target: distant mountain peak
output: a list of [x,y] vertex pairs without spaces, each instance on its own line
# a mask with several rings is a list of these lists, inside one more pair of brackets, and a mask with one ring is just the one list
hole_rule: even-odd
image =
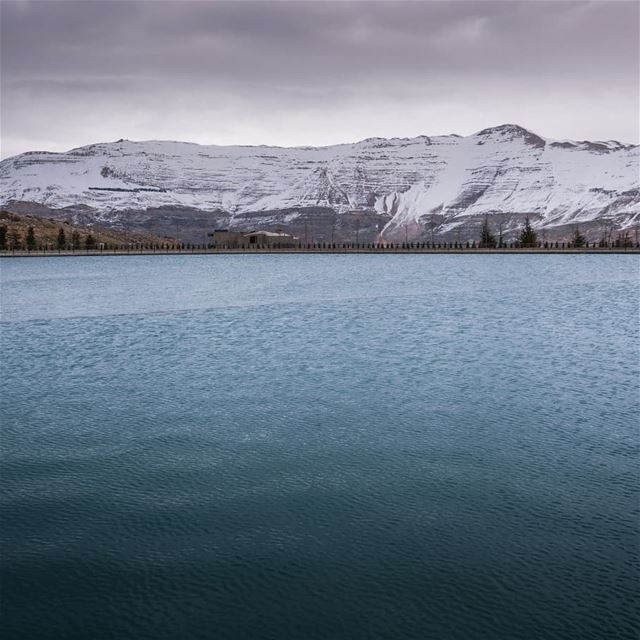
[[517,124],[503,124],[494,127],[483,129],[475,135],[479,137],[497,136],[508,139],[521,138],[528,144],[535,147],[542,148],[546,145],[545,140],[536,134]]
[[517,124],[509,123],[505,123],[497,126],[486,128],[480,131],[479,131],[477,135],[485,135],[493,133],[523,135],[532,134],[532,132],[525,128]]

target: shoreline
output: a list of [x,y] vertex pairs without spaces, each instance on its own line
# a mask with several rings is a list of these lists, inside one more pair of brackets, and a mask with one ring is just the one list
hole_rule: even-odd
[[62,250],[40,251],[14,250],[0,251],[0,258],[72,257],[103,256],[140,256],[195,255],[293,255],[297,254],[314,255],[348,255],[365,254],[369,255],[434,254],[466,255],[470,254],[481,255],[521,254],[526,255],[551,255],[600,254],[640,254],[640,247],[618,248],[526,248],[520,249],[512,248],[492,249],[470,248],[403,248],[348,248],[324,249],[302,248],[298,249],[286,248],[243,249],[201,249],[143,250],[139,249],[123,250]]

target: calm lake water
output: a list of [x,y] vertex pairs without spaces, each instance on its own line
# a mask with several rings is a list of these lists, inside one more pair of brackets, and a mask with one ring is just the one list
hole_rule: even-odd
[[287,639],[587,640],[636,639],[640,623],[638,509],[640,259],[633,255],[530,255],[264,256],[211,256],[41,258],[2,260],[1,497],[2,568],[0,630],[6,639]]

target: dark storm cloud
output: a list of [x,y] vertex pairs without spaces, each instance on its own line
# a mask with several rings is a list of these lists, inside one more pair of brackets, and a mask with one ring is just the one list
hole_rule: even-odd
[[638,5],[634,2],[464,2],[128,2],[24,1],[2,3],[2,96],[3,156],[32,147],[64,148],[101,139],[167,137],[222,143],[331,143],[371,135],[410,135],[456,131],[464,133],[506,120],[516,121],[549,136],[638,139]]

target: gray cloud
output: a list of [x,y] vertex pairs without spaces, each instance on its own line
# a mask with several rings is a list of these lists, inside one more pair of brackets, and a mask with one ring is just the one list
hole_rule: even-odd
[[327,144],[376,135],[394,136],[458,132],[463,134],[505,121],[514,121],[550,137],[638,140],[638,4],[634,2],[525,1],[339,2],[39,1],[3,1],[2,6],[2,156],[36,148],[60,150],[99,140],[168,138],[225,144]]

